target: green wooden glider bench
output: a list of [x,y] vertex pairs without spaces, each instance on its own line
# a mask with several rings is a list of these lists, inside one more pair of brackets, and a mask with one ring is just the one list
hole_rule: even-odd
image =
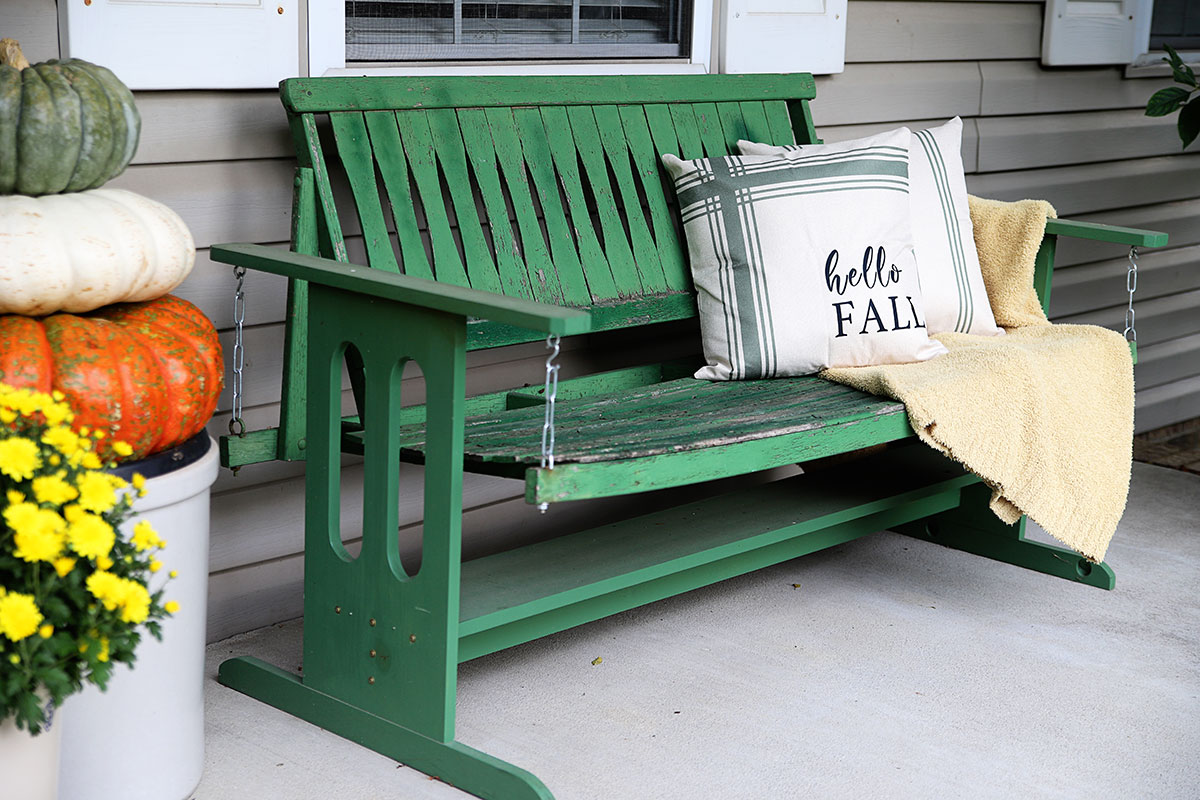
[[[221,682],[484,798],[551,798],[536,776],[455,741],[456,664],[547,634],[889,528],[1094,586],[1112,587],[1112,571],[1068,551],[1023,539],[1024,526],[1003,527],[988,510],[986,487],[922,445],[893,447],[853,463],[854,479],[837,466],[462,563],[460,545],[463,471],[524,478],[528,502],[538,504],[623,495],[739,475],[913,437],[902,405],[817,379],[711,383],[689,377],[696,364],[651,364],[558,383],[550,427],[546,386],[466,397],[464,357],[472,350],[695,318],[696,310],[670,188],[658,166],[661,152],[692,158],[729,154],[739,138],[779,144],[818,142],[809,109],[815,82],[803,75],[520,78],[327,78],[287,80],[281,86],[297,154],[292,252],[245,244],[212,247],[213,259],[291,278],[280,427],[224,438],[221,455],[227,468],[279,458],[307,460],[303,675],[243,657],[222,664]],[[425,464],[423,554],[418,573],[406,575],[397,544],[398,473],[400,460]],[[365,505],[361,554],[351,558],[339,536],[339,474],[343,452],[364,457]],[[1166,242],[1159,233],[1051,220],[1038,263],[1038,289],[1047,302],[1056,235],[1074,235],[1145,247]],[[427,405],[401,407],[401,374],[407,360],[417,361],[427,382]],[[342,418],[342,360],[348,367],[358,414]],[[349,264],[348,247],[365,251],[365,264]]]

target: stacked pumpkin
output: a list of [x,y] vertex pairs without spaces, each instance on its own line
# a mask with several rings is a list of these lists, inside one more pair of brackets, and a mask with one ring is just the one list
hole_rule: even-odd
[[76,426],[105,431],[105,442],[120,440],[132,446],[131,460],[179,445],[200,431],[212,416],[223,381],[221,349],[212,323],[192,304],[168,294],[187,278],[195,262],[194,240],[182,220],[167,206],[127,190],[98,188],[125,170],[136,150],[141,124],[132,93],[106,68],[75,59],[30,65],[13,39],[0,39],[0,383],[63,393],[76,414]]

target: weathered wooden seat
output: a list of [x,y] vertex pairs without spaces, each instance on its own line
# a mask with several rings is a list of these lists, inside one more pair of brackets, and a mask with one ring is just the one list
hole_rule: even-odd
[[[460,562],[463,472],[474,471],[525,479],[529,502],[544,503],[627,494],[737,475],[912,437],[903,406],[812,378],[710,384],[689,377],[695,363],[642,364],[560,383],[557,391],[554,462],[543,463],[544,389],[524,386],[467,398],[464,363],[467,351],[588,332],[652,326],[695,318],[696,309],[670,187],[658,165],[660,152],[695,158],[731,153],[740,138],[779,144],[817,142],[808,107],[815,86],[809,75],[568,78],[295,79],[281,86],[298,155],[292,253],[254,245],[213,246],[214,259],[292,278],[280,427],[223,439],[222,459],[229,468],[271,459],[307,459],[303,678],[249,658],[222,665],[221,681],[483,797],[551,797],[535,776],[454,742],[455,670],[458,662],[889,527],[1069,579],[1111,588],[1112,572],[1060,548],[1024,540],[1024,523],[1005,528],[987,511],[988,489],[921,445],[895,447],[852,464],[736,492],[469,562]],[[410,576],[400,564],[397,528],[399,461],[425,463],[424,540],[420,570]],[[362,553],[352,558],[340,541],[340,457],[348,451],[365,459]],[[1046,303],[1056,236],[1064,233],[1147,247],[1166,242],[1158,233],[1054,220],[1039,256],[1037,282]],[[403,366],[411,360],[421,366],[427,402],[401,406]],[[347,367],[358,413],[342,415],[342,361]]]

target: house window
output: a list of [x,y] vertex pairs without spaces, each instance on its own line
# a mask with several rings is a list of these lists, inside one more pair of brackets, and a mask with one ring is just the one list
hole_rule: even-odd
[[662,59],[690,57],[692,0],[491,0],[482,3],[469,0],[346,0],[345,5],[345,61],[350,62],[381,62],[437,60],[623,59]]
[[1153,51],[1163,50],[1163,44],[1168,44],[1177,50],[1200,50],[1200,0],[1155,0],[1150,31],[1149,49]]

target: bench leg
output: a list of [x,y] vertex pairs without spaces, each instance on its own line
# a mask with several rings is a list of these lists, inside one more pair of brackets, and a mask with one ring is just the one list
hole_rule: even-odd
[[995,516],[988,507],[991,493],[986,485],[976,484],[962,489],[962,502],[958,507],[929,518],[895,528],[899,532],[910,536],[1084,584],[1110,590],[1116,585],[1114,573],[1107,563],[1093,563],[1070,549],[1025,539],[1026,518],[1022,517],[1015,525],[1006,525]]
[[524,770],[455,741],[439,741],[305,685],[299,677],[255,658],[241,657],[225,661],[220,667],[219,678],[221,683],[474,795],[499,800],[553,800],[553,796],[537,777]]
[[[552,800],[551,792],[532,774],[454,741],[461,564],[462,458],[465,386],[465,319],[412,307],[399,316],[385,303],[313,285],[309,299],[303,676],[298,676],[253,659],[233,659],[220,666],[220,682],[476,795],[493,800]],[[428,395],[422,556],[419,569],[410,576],[399,558],[398,523],[400,428],[397,418],[404,365],[410,357],[421,365]],[[347,550],[341,536],[341,363],[348,345],[358,350],[365,378],[361,413],[371,435],[365,438],[362,546],[357,557]]]

